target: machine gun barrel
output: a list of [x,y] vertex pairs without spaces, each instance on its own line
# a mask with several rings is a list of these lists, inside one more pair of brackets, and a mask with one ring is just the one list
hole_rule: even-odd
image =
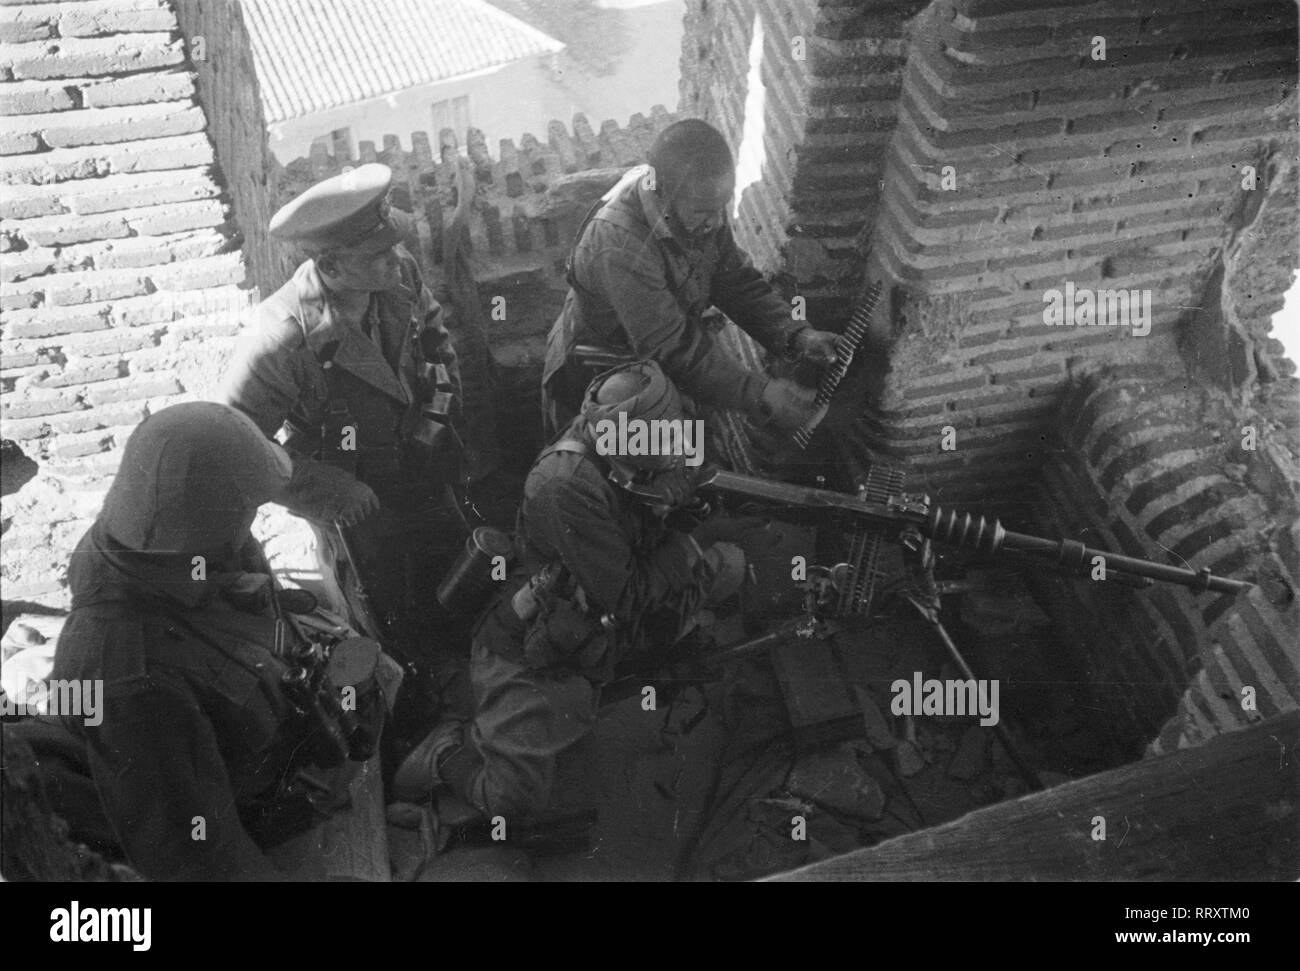
[[998,520],[931,506],[924,497],[900,495],[879,503],[836,491],[782,483],[711,468],[702,475],[696,488],[812,511],[837,512],[864,519],[881,529],[915,529],[934,542],[992,556],[1004,551],[1015,551],[1047,559],[1066,572],[1087,576],[1096,557],[1101,557],[1106,571],[1182,585],[1197,592],[1210,591],[1235,595],[1249,588],[1251,583],[1213,575],[1207,567],[1198,571],[1158,563],[1086,546],[1074,540],[1055,540],[1005,529]]

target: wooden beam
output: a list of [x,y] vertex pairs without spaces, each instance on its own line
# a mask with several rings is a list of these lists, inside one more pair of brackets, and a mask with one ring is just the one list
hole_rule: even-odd
[[388,882],[391,878],[384,800],[379,755],[374,756],[360,767],[350,786],[351,805],[335,814],[318,826],[293,838],[267,852],[273,863],[287,874],[289,879],[299,882],[337,881]]
[[[957,820],[769,878],[784,881],[1073,880],[1103,881],[1238,880],[1296,880],[1300,873],[1300,714],[1293,712],[1214,739],[1201,746],[1144,760],[974,812]],[[1094,839],[1099,817],[1105,820],[1105,839]]]

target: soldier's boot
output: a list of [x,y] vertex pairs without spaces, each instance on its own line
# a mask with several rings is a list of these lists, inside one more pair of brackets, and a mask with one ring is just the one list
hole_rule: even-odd
[[450,717],[441,722],[420,741],[403,760],[394,773],[391,784],[391,794],[395,801],[423,804],[431,800],[437,787],[447,785],[462,793],[475,766],[469,755],[478,755],[464,745],[465,722],[461,718]]

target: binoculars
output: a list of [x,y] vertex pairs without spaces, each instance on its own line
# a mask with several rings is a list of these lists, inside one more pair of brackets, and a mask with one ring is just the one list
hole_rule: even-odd
[[454,385],[445,364],[426,362],[420,366],[420,379],[423,403],[409,437],[411,457],[418,467],[428,467],[436,465],[447,457],[449,453],[460,447],[460,442],[452,426],[455,403]]

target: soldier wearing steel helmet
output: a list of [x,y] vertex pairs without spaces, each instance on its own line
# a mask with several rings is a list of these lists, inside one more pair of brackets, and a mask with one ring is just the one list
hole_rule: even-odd
[[542,813],[551,804],[557,757],[587,734],[594,725],[601,686],[612,678],[615,667],[632,652],[668,647],[690,627],[698,609],[723,602],[739,590],[747,568],[741,547],[674,529],[664,514],[691,497],[691,478],[680,456],[608,454],[600,445],[598,427],[603,420],[688,420],[682,396],[653,361],[625,365],[597,377],[584,394],[581,413],[537,459],[526,481],[516,540],[521,565],[492,608],[485,612],[474,638],[470,668],[476,704],[472,722],[443,721],[410,755],[395,775],[394,792],[399,798],[420,802],[442,784],[486,814],[528,818]]
[[[171,406],[145,419],[131,434],[102,510],[71,556],[67,578],[73,603],[54,655],[52,681],[99,686],[93,710],[57,711],[4,726],[34,746],[53,809],[68,822],[73,838],[127,863],[146,878],[157,880],[276,880],[288,877],[269,856],[271,848],[347,805],[348,784],[366,753],[329,749],[320,743],[344,731],[346,722],[327,713],[326,696],[313,695],[309,709],[284,687],[312,644],[296,615],[311,609],[276,587],[250,529],[259,505],[281,501],[292,476],[291,460],[244,415],[214,402],[191,402]],[[363,701],[350,722],[362,719]]]

